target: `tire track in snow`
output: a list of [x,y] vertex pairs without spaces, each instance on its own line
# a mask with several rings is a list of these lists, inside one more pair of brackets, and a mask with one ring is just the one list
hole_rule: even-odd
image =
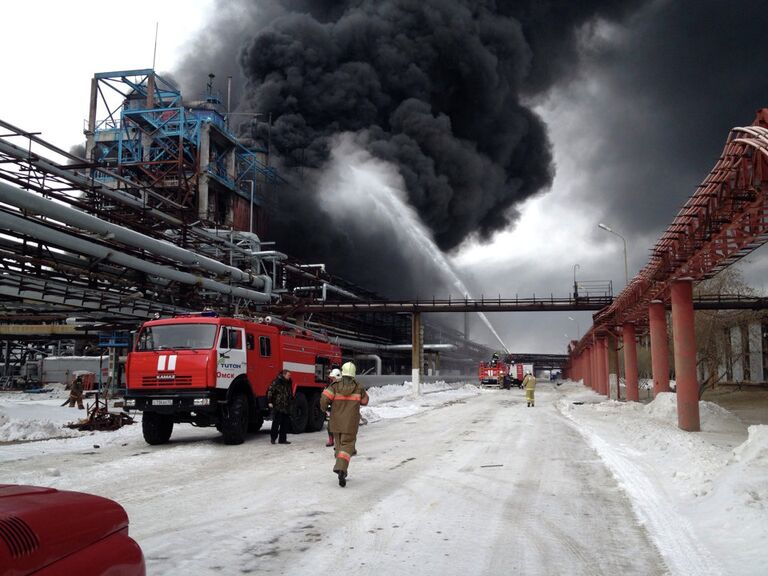
[[706,548],[701,545],[691,524],[674,510],[673,504],[664,498],[650,479],[639,468],[613,448],[598,435],[587,428],[572,415],[558,406],[558,410],[573,423],[575,428],[595,450],[611,471],[627,494],[639,520],[648,527],[648,533],[674,576],[722,576],[722,572]]

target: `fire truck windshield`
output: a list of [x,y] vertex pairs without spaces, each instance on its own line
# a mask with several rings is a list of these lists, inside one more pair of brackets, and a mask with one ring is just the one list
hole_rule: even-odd
[[152,326],[144,328],[140,333],[137,345],[137,351],[193,349],[210,349],[214,345],[217,326],[213,324],[198,324],[184,323]]

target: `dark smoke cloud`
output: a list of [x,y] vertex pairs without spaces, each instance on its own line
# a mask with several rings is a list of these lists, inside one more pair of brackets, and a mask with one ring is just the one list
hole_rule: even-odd
[[580,111],[594,148],[584,168],[593,172],[588,198],[604,212],[604,218],[632,237],[648,239],[649,246],[640,245],[635,259],[638,269],[647,261],[647,250],[709,172],[722,151],[729,128],[751,124],[758,108],[768,106],[768,77],[758,71],[768,60],[768,46],[763,40],[768,24],[768,12],[760,2],[722,2],[714,0],[655,3],[636,15],[625,29],[619,30],[585,59],[585,72],[600,89],[587,95],[578,91],[582,84],[575,83],[572,91],[564,91],[561,97],[572,99],[574,108]]
[[[331,141],[340,133],[353,132],[364,139],[366,148],[374,155],[395,165],[404,180],[409,203],[414,207],[442,250],[453,250],[469,237],[488,238],[514,220],[518,203],[550,186],[553,173],[550,145],[545,125],[524,100],[545,93],[555,82],[570,77],[577,68],[579,33],[598,19],[621,19],[643,2],[636,0],[477,2],[465,0],[329,1],[287,0],[280,2],[220,2],[229,13],[213,25],[197,45],[206,49],[190,59],[181,77],[205,74],[214,64],[226,70],[238,53],[246,86],[240,100],[241,108],[271,116],[270,140],[295,188],[280,192],[283,207],[273,220],[273,235],[283,250],[305,259],[338,260],[340,274],[358,271],[368,254],[390,251],[384,258],[394,270],[403,269],[405,247],[387,246],[377,234],[350,236],[349,232],[331,228],[316,238],[318,206],[324,201],[314,193],[312,176],[328,162]],[[416,279],[400,278],[400,292],[428,292],[430,286]],[[389,291],[391,280],[371,270],[371,288]],[[233,33],[223,33],[228,22],[236,23]]]

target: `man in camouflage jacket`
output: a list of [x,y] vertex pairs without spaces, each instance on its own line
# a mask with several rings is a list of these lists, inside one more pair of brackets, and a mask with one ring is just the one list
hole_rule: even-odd
[[273,411],[273,416],[270,434],[271,438],[271,443],[274,444],[279,437],[279,444],[291,444],[287,439],[287,432],[290,425],[290,420],[289,416],[293,400],[293,384],[291,379],[289,370],[282,370],[271,384],[267,393],[267,398],[269,406]]
[[333,470],[338,476],[339,485],[344,487],[346,483],[347,472],[351,456],[356,453],[355,443],[360,421],[360,407],[368,404],[369,398],[363,386],[355,380],[356,370],[354,363],[348,362],[341,367],[342,375],[341,379],[330,384],[322,393],[320,402],[323,412],[331,406],[331,415],[328,428],[334,437],[335,455],[335,462]]

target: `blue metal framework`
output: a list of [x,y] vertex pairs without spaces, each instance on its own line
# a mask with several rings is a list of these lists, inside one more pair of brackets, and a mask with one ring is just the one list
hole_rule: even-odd
[[[151,69],[95,73],[92,87],[87,146],[89,157],[97,164],[93,177],[120,187],[130,183],[139,189],[149,189],[156,193],[151,196],[157,203],[215,225],[234,225],[228,219],[234,194],[257,206],[263,205],[263,188],[280,181],[276,171],[262,160],[265,151],[247,149],[228,128],[224,111],[218,99],[209,93],[203,101],[185,103],[179,90]],[[117,184],[112,177],[98,171],[98,166],[107,167],[125,180]],[[202,208],[198,209],[198,194],[206,195]],[[221,206],[231,206],[222,211]]]

